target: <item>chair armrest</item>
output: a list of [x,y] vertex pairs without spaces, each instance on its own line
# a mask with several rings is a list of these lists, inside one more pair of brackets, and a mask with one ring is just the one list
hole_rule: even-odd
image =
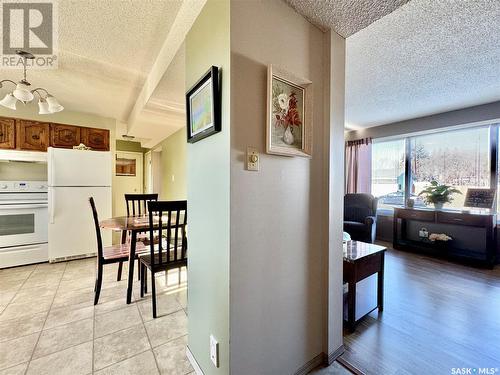
[[376,217],[374,216],[369,216],[365,218],[365,223],[366,225],[370,225],[370,226],[374,224],[376,221]]

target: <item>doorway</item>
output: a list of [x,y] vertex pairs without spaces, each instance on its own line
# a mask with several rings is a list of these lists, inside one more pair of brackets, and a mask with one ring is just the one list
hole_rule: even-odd
[[[115,162],[115,166],[113,174],[113,217],[120,216],[126,216],[127,212],[124,198],[124,194],[134,193],[139,194],[144,192],[143,153],[135,152],[116,151],[114,160]],[[113,244],[117,244],[120,243],[121,235],[117,232],[113,232],[112,236]]]
[[145,175],[145,193],[151,194],[152,193],[158,193],[160,197],[162,196],[161,185],[161,172],[162,168],[161,161],[161,148],[152,150],[146,153],[144,157]]

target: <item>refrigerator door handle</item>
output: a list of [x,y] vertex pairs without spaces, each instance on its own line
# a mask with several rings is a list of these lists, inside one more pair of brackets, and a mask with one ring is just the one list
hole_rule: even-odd
[[49,158],[48,163],[48,182],[49,186],[53,186],[54,184],[54,176],[53,178],[54,170],[53,172],[54,164],[54,157],[53,150],[50,148],[49,147],[48,154]]
[[49,222],[50,224],[54,224],[55,218],[55,198],[55,193],[54,188],[49,188],[48,195],[48,204],[49,218]]

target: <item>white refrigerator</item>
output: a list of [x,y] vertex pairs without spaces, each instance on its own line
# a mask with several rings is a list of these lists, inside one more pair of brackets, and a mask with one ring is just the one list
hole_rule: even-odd
[[[90,205],[88,201],[89,197],[94,197],[99,219],[109,218],[112,214],[112,193],[111,189],[112,173],[112,152],[74,150],[70,149],[48,148],[48,195],[49,213],[48,236],[48,253],[49,261],[53,262],[79,258],[95,254],[97,250],[96,234]],[[111,245],[111,235],[110,231],[102,230],[103,246]]]

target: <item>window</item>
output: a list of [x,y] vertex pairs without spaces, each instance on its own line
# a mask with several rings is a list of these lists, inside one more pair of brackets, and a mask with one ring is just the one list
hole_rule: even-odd
[[379,208],[385,208],[395,206],[400,206],[404,205],[405,197],[404,191],[405,185],[405,139],[381,142],[374,142],[372,146],[372,194],[379,198]]
[[[461,191],[462,194],[455,194],[451,203],[444,205],[448,208],[457,209],[462,209],[468,188],[490,188],[491,174],[491,166],[490,125],[459,130],[452,130],[386,141],[374,141],[372,148],[372,194],[379,198],[379,208],[387,208],[398,206],[404,206],[406,198],[413,198],[415,202],[415,207],[426,207],[424,201],[418,195],[431,181],[435,180],[442,184],[450,185]],[[408,146],[410,171],[405,171],[406,148]],[[409,183],[405,186],[405,176],[409,177]],[[496,125],[492,125],[497,133]],[[404,192],[407,185],[408,191]]]
[[118,158],[116,158],[116,176],[136,176],[136,159]]
[[[462,192],[462,194],[455,194],[451,203],[445,204],[445,207],[458,209],[462,208],[468,187],[489,188],[490,184],[490,162],[489,127],[480,127],[418,136],[410,138],[411,150],[411,196],[418,195],[433,179],[442,184],[451,185]],[[415,206],[420,206],[424,205],[423,201],[416,199]]]

